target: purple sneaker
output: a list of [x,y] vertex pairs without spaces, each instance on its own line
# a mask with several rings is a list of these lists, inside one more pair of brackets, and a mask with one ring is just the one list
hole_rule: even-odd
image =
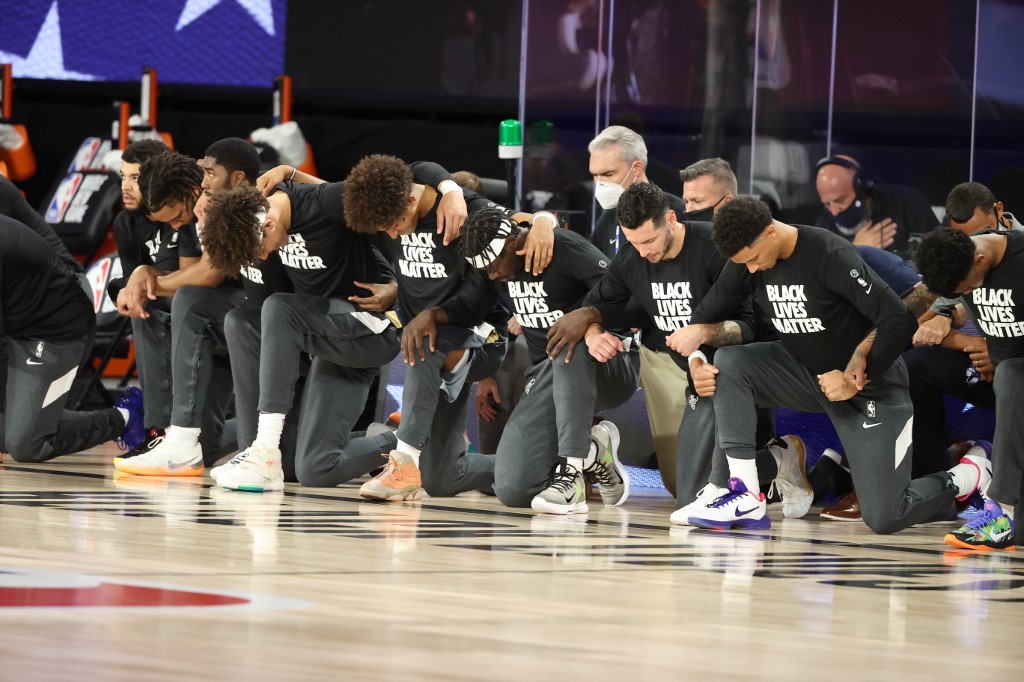
[[704,528],[724,530],[734,528],[757,529],[767,529],[772,526],[767,512],[767,503],[764,495],[749,492],[741,480],[735,477],[728,480],[728,492],[721,496],[709,505],[699,510],[698,515],[691,515],[688,520],[689,525]]
[[147,440],[147,430],[144,425],[144,410],[143,395],[140,389],[136,387],[129,387],[121,397],[115,401],[114,407],[128,410],[129,416],[121,435],[116,441],[117,445],[124,450],[131,450],[136,448]]

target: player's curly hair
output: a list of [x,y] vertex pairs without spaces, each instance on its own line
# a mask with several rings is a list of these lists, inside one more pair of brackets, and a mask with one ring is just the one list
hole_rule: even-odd
[[496,206],[488,206],[479,209],[470,214],[461,229],[461,235],[458,241],[460,254],[464,261],[480,256],[486,256],[488,261],[492,261],[502,254],[495,253],[491,245],[492,241],[501,236],[509,236],[518,237],[521,231],[519,226],[509,218],[504,209]]
[[373,234],[386,230],[397,222],[405,213],[407,202],[413,187],[413,175],[406,163],[397,157],[386,155],[370,155],[362,159],[352,170],[346,179],[343,195],[345,221],[349,228],[358,233]]
[[973,263],[976,247],[973,241],[967,234],[952,228],[938,228],[925,235],[916,252],[915,263],[925,285],[932,292],[947,298],[954,298],[958,295],[957,288],[967,277]]
[[153,212],[159,211],[172,202],[186,202],[195,200],[201,190],[203,172],[195,160],[180,153],[172,152],[154,156],[143,163],[140,170],[139,185],[145,205]]
[[666,223],[666,216],[669,210],[669,204],[667,196],[660,188],[651,183],[638,182],[632,185],[622,194],[616,209],[616,218],[623,229],[636,229],[640,227],[648,220],[653,220],[655,228],[662,228]]
[[730,259],[737,253],[752,244],[773,221],[768,205],[758,198],[750,195],[738,195],[731,201],[721,206],[715,215],[712,233],[712,240],[721,255]]
[[234,278],[242,267],[256,263],[259,258],[262,234],[257,217],[269,208],[269,203],[259,190],[251,186],[241,186],[233,189],[218,192],[211,196],[205,212],[205,223],[203,227],[203,245],[212,265],[223,270]]

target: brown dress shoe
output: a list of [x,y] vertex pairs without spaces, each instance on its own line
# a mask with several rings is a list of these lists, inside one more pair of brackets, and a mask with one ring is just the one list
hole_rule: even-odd
[[820,515],[821,518],[836,521],[854,522],[862,520],[861,510],[857,496],[856,491],[852,491],[837,500],[835,504],[823,510]]

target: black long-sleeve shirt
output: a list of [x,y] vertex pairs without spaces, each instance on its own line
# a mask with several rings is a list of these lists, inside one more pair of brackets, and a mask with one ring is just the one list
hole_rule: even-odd
[[769,317],[784,345],[810,371],[816,374],[845,369],[856,347],[873,328],[878,331],[867,358],[867,377],[879,379],[909,344],[917,328],[916,318],[886,283],[865,264],[856,248],[844,239],[821,228],[797,226],[798,236],[793,253],[770,269],[751,274],[745,266],[730,262],[692,317],[690,323],[715,322],[727,319],[731,311],[751,293]]

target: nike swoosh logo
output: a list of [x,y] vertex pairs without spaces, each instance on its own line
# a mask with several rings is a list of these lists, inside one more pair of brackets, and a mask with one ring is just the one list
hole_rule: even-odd
[[865,293],[869,295],[873,287],[873,283],[871,283],[871,285],[867,287]]
[[992,541],[997,542],[1001,541],[1009,535],[1010,531],[1009,529],[996,533],[993,533],[991,536]]
[[881,422],[870,424],[866,421],[865,420],[861,426],[865,429],[869,429],[878,426],[882,424],[882,422]]
[[741,510],[737,509],[735,513],[736,516],[743,516],[752,512],[760,508],[757,506],[745,510]]
[[44,363],[41,361],[34,361],[31,359],[27,359],[26,362],[29,365],[41,365]]

